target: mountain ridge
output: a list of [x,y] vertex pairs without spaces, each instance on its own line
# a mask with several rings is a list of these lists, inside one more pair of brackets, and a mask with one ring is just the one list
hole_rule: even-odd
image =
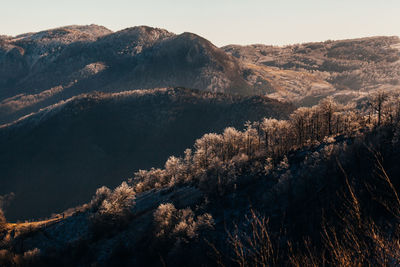
[[[29,41],[10,39],[2,40],[0,46],[0,97],[1,123],[9,122],[27,114],[51,104],[78,94],[94,91],[106,91],[115,92],[136,89],[147,89],[160,87],[179,86],[204,90],[246,94],[249,87],[241,76],[239,64],[232,56],[228,55],[205,39],[192,33],[174,34],[162,29],[141,26],[129,28],[116,32],[106,32],[102,31],[93,38],[79,35],[69,38],[68,30],[78,28],[78,25],[28,35],[24,37],[28,39],[32,36],[44,37]],[[66,36],[62,35],[60,41],[52,41],[44,36],[52,36],[57,35],[59,31],[67,31]],[[90,26],[96,29],[101,26]]]
[[[363,101],[371,94],[380,90],[391,92],[399,90],[400,72],[400,38],[396,36],[378,36],[362,38],[297,44],[283,46],[272,46],[257,44],[244,46],[236,45],[230,45],[220,48],[242,61],[248,74],[248,80],[256,80],[262,83],[275,83],[274,90],[267,92],[267,96],[281,100],[287,100],[295,102],[299,106],[316,104],[323,97],[330,95],[340,102]],[[295,76],[290,74],[295,72]]]
[[[244,46],[230,45],[219,48],[201,36],[187,32],[180,34],[175,34],[164,29],[141,26],[131,27],[115,32],[98,25],[73,25],[11,37],[0,38],[0,124],[7,123],[47,106],[80,94],[94,91],[115,92],[137,89],[148,89],[162,87],[185,87],[209,91],[247,95],[266,95],[271,98],[308,106],[316,104],[322,98],[332,94],[336,100],[344,102],[365,100],[369,94],[378,90],[392,91],[399,87],[399,57],[400,41],[398,37],[375,37],[297,44],[284,46],[252,45]],[[358,57],[350,56],[357,53]]]
[[[104,185],[114,186],[137,169],[161,166],[170,155],[179,154],[193,143],[195,139],[208,132],[219,132],[229,126],[241,128],[248,119],[258,120],[264,117],[286,118],[294,107],[265,97],[254,96],[250,97],[237,96],[180,88],[161,88],[148,90],[137,90],[114,93],[94,92],[77,96],[44,109],[11,124],[0,127],[0,167],[2,174],[0,181],[0,196],[14,191],[15,197],[6,214],[11,219],[22,219],[48,216],[52,213],[86,202],[97,188]],[[41,187],[38,191],[31,189]]]

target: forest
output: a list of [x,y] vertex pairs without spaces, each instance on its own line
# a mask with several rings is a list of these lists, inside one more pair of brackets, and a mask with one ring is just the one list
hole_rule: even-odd
[[161,88],[146,90],[135,90],[118,93],[109,93],[97,92],[81,95],[29,115],[11,124],[0,126],[0,167],[2,175],[0,181],[0,195],[15,194],[5,211],[7,218],[12,221],[43,218],[89,201],[97,188],[103,186],[114,188],[137,170],[163,166],[167,158],[171,155],[179,156],[199,138],[207,132],[222,132],[224,128],[231,126],[241,130],[247,120],[260,120],[265,116],[284,119],[295,109],[293,105],[279,102],[265,97],[256,96],[248,97],[181,88]]
[[245,123],[243,130],[227,127],[220,133],[209,133],[196,140],[192,148],[187,148],[181,156],[170,156],[163,167],[137,171],[113,190],[103,186],[98,189],[90,202],[53,216],[43,225],[14,226],[1,216],[0,265],[95,265],[104,266],[116,265],[161,266],[396,266],[400,264],[400,233],[398,229],[400,214],[399,186],[400,168],[397,162],[400,156],[400,105],[399,96],[380,91],[371,95],[364,103],[342,105],[331,97],[324,98],[315,106],[298,108],[286,119],[267,118]]

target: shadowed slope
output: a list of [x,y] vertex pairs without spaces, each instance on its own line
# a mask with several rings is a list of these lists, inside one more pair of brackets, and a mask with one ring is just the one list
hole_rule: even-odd
[[99,93],[80,96],[46,109],[10,125],[0,128],[0,167],[2,174],[0,181],[0,195],[14,191],[16,197],[5,215],[12,220],[26,218],[46,216],[89,200],[96,188],[105,185],[113,187],[129,176],[137,169],[161,166],[170,155],[179,154],[205,133],[222,131],[227,126],[242,127],[246,120],[256,120],[269,116],[282,118],[291,112],[292,106],[262,97],[243,97],[181,89],[158,89],[109,94]]

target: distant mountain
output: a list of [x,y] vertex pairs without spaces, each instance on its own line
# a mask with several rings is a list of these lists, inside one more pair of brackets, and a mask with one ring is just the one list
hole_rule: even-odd
[[237,45],[231,45],[221,48],[226,52],[241,60],[245,66],[243,72],[247,74],[245,78],[251,84],[271,87],[267,95],[276,99],[293,101],[303,105],[315,104],[319,99],[328,95],[333,95],[337,100],[345,102],[349,100],[365,98],[370,93],[377,90],[394,91],[400,89],[400,37],[371,37],[356,39],[298,44],[281,47],[276,46],[258,45],[241,46]]
[[293,107],[265,97],[244,97],[177,88],[134,91],[119,93],[96,93],[80,95],[47,108],[11,124],[0,127],[0,196],[11,192],[15,192],[15,197],[7,211],[7,217],[11,220],[43,217],[62,210],[88,201],[98,187],[105,185],[113,188],[140,168],[161,167],[169,155],[179,155],[187,148],[191,147],[195,139],[209,132],[221,132],[225,127],[232,126],[243,129],[246,120],[259,120],[265,117],[286,118],[292,111]]
[[238,60],[216,47],[205,39],[191,33],[176,35],[165,30],[143,26],[130,28],[114,33],[101,26],[91,25],[89,26],[69,26],[36,33],[26,34],[14,37],[3,37],[0,41],[0,124],[8,122],[47,106],[76,95],[93,91],[116,92],[135,89],[142,89],[173,86],[180,86],[215,92],[234,93],[245,95],[252,95],[251,87],[243,80]]
[[283,101],[295,102],[298,106],[316,104],[321,98],[332,95],[341,102],[364,99],[371,92],[380,89],[387,91],[399,89],[400,63],[399,57],[400,39],[396,37],[378,37],[300,44],[281,47],[262,45],[239,46],[234,45],[218,48],[206,39],[192,33],[175,34],[163,29],[140,26],[114,32],[96,24],[86,26],[68,26],[35,33],[28,33],[14,37],[0,36],[0,124],[8,123],[20,117],[74,96],[95,91],[109,92],[166,87],[183,87],[215,92],[245,95],[263,95]]

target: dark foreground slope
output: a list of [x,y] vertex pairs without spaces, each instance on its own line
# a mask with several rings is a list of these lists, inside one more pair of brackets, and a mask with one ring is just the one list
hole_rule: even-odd
[[194,140],[208,132],[221,132],[226,126],[242,127],[246,120],[258,120],[264,117],[286,118],[292,110],[292,106],[262,97],[241,97],[176,88],[125,92],[112,94],[96,93],[76,97],[48,108],[10,125],[0,128],[0,195],[15,192],[15,198],[7,210],[7,215],[10,220],[42,217],[88,201],[98,187],[104,185],[114,187],[130,176],[139,168],[161,167],[168,156],[181,154],[184,149],[191,146]]
[[[221,135],[206,135],[197,141],[193,154],[187,153],[184,158],[168,160],[164,169],[144,171],[135,174],[135,179],[112,190],[102,188],[98,190],[92,201],[64,219],[58,218],[38,224],[6,225],[0,236],[4,238],[0,246],[0,262],[6,265],[19,264],[46,266],[91,266],[308,266],[398,266],[400,262],[399,231],[400,201],[397,193],[400,187],[400,169],[397,163],[400,156],[400,112],[394,122],[386,121],[384,126],[369,127],[367,117],[354,120],[355,125],[342,129],[346,124],[341,123],[336,135],[329,138],[321,131],[308,142],[297,143],[296,129],[289,126],[296,120],[286,121],[266,120],[260,124],[265,131],[257,132],[251,127],[241,132],[229,128]],[[327,125],[323,123],[316,127],[321,129]]]

